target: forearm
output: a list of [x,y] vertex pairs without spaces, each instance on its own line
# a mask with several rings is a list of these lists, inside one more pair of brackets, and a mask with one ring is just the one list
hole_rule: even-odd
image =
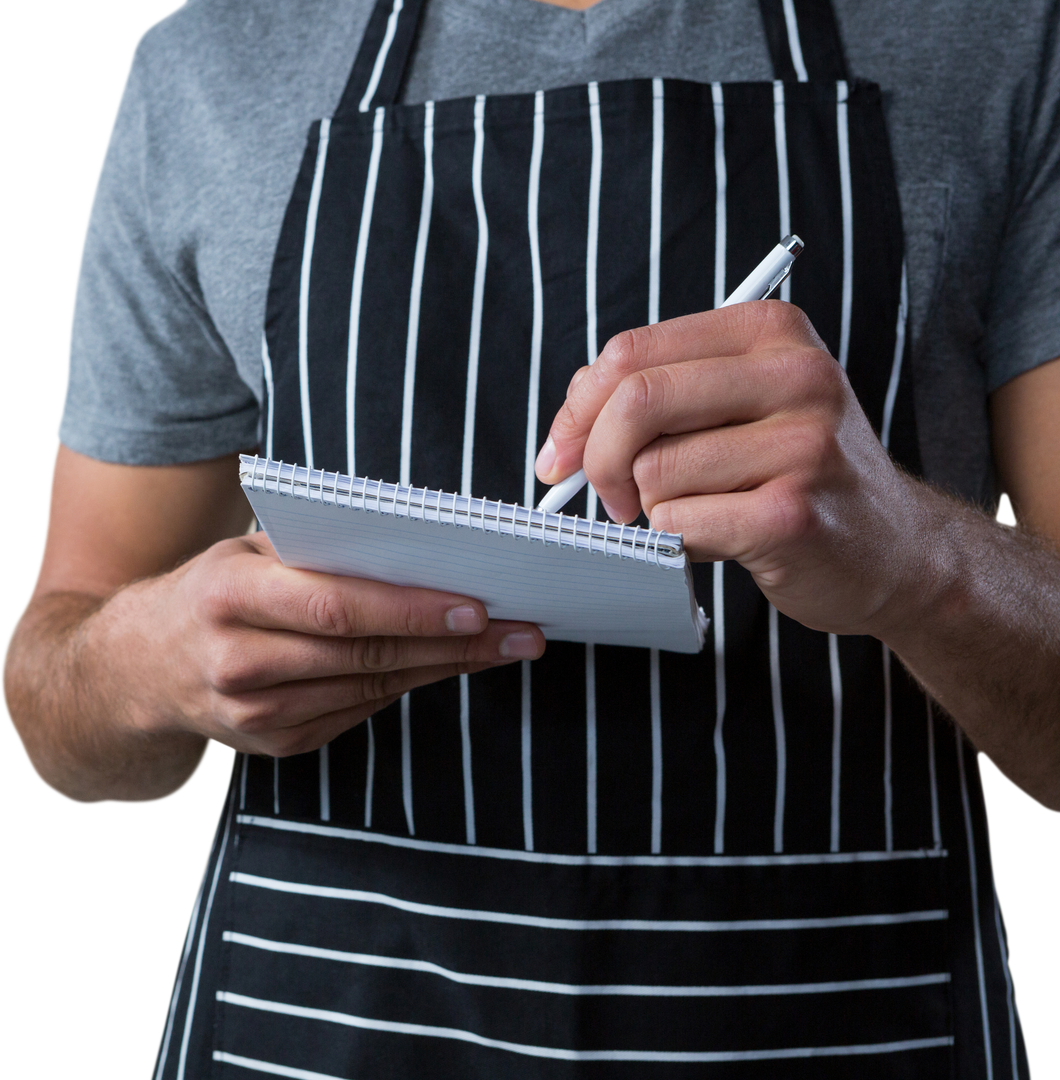
[[924,487],[920,527],[911,541],[913,571],[907,587],[881,615],[885,624],[879,634],[979,749],[988,754],[1014,782],[1052,809],[1060,810],[1060,556],[1049,543],[1021,531],[1001,526],[983,514]]
[[128,693],[108,655],[106,601],[83,593],[66,592],[42,595],[31,603],[12,638],[5,669],[5,690],[10,713],[36,770],[49,784],[72,798],[89,801],[108,798],[134,800],[160,797],[177,789],[193,772],[205,749],[205,739],[198,735],[179,733],[145,733],[129,718]]

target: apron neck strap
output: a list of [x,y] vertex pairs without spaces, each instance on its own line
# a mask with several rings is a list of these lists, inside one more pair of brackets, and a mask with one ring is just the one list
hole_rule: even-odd
[[335,114],[335,118],[370,112],[373,108],[395,104],[401,92],[425,0],[376,0],[347,84]]
[[831,0],[759,0],[766,35],[773,63],[775,78],[784,81],[838,81],[849,79],[837,22]]
[[[376,0],[347,84],[335,114],[336,118],[371,111],[374,107],[390,105],[397,101],[404,81],[421,16],[426,0]],[[766,35],[777,79],[788,81],[835,81],[848,79],[839,30],[831,0],[759,0]]]

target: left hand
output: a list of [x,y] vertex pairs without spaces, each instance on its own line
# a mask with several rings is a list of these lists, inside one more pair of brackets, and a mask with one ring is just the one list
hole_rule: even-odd
[[536,465],[539,479],[552,485],[582,466],[612,519],[630,522],[643,510],[655,528],[681,534],[694,561],[735,559],[751,572],[768,599],[783,613],[818,630],[885,636],[889,621],[910,619],[911,606],[929,602],[931,537],[943,500],[897,468],[875,434],[840,367],[799,308],[776,301],[761,301],[689,316],[626,332],[610,340],[595,364],[577,371]]

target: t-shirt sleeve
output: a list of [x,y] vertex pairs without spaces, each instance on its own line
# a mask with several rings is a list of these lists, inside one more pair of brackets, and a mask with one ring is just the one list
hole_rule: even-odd
[[194,236],[161,250],[152,231],[152,192],[160,188],[152,171],[151,141],[167,135],[153,129],[141,46],[128,81],[103,168],[89,224],[75,307],[68,389],[59,437],[68,448],[103,461],[142,465],[172,464],[212,458],[256,445],[259,405],[254,392],[239,375],[233,357],[215,326],[196,283]]
[[988,392],[1031,369],[1060,356],[1060,68],[1059,27],[1053,24],[1042,37],[1042,63],[1038,71],[1028,70],[1020,84],[1017,100],[1018,117],[1011,132],[1012,180],[1010,210],[993,280],[982,354],[986,369]]

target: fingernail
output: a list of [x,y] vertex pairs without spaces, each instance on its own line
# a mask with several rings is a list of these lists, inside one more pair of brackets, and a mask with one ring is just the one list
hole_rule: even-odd
[[499,648],[500,655],[505,658],[512,659],[536,659],[541,652],[535,635],[529,632],[516,632],[508,635],[502,639]]
[[554,442],[550,434],[545,443],[540,451],[535,464],[535,468],[538,475],[543,477],[548,475],[551,471],[555,462],[556,454],[556,450]]
[[571,380],[568,387],[568,395],[584,377],[589,369],[587,366],[583,366],[576,371]]
[[472,634],[481,632],[484,628],[484,622],[478,610],[472,606],[467,605],[456,607],[448,611],[445,616],[445,622],[448,629],[453,632]]
[[624,520],[601,499],[600,501],[605,512],[612,521],[618,524],[624,524]]

